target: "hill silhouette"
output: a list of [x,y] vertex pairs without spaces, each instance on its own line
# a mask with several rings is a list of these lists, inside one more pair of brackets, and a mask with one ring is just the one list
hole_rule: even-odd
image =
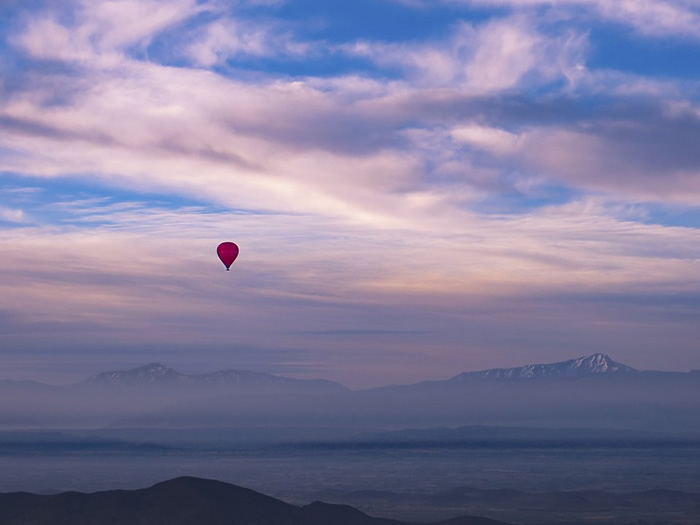
[[[399,521],[371,517],[350,506],[315,502],[301,508],[251,490],[222,482],[191,477],[180,477],[140,490],[115,490],[92,493],[69,492],[53,495],[41,495],[26,493],[14,493],[0,494],[0,524],[5,525],[356,525],[404,525]],[[466,516],[443,522],[452,525],[498,525],[504,522],[483,518]]]

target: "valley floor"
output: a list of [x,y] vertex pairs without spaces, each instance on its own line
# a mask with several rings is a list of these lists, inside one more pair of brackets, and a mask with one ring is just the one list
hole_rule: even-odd
[[[700,523],[700,447],[641,448],[609,447],[586,448],[514,447],[367,447],[328,445],[237,447],[203,450],[176,448],[129,450],[89,449],[36,448],[22,453],[0,448],[0,492],[23,491],[46,493],[140,488],[183,475],[220,480],[249,488],[301,506],[315,500],[349,504],[369,514],[403,520],[437,520],[468,514],[521,523],[629,523],[641,519],[647,522]],[[643,495],[620,495],[620,493],[651,491]]]

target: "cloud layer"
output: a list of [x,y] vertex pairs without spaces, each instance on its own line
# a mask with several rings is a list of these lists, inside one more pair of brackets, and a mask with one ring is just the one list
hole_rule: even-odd
[[[86,353],[97,370],[103,364],[141,364],[143,355],[200,368],[203,360],[223,366],[323,376],[359,385],[451,375],[454,370],[563,358],[603,349],[634,366],[697,367],[691,352],[697,329],[700,172],[700,113],[695,79],[651,76],[642,71],[601,69],[587,63],[591,50],[604,45],[595,29],[614,23],[631,29],[630,47],[672,38],[696,42],[694,3],[653,1],[626,3],[563,1],[446,2],[429,6],[406,2],[405,17],[449,8],[462,14],[437,33],[396,39],[387,23],[385,38],[335,36],[333,10],[304,25],[284,15],[305,2],[220,2],[123,0],[11,6],[0,66],[8,74],[0,87],[0,233],[3,245],[0,328],[9,342],[3,349],[14,370],[51,375],[60,363]],[[232,275],[221,274],[212,254],[217,242],[231,238],[243,251]],[[672,327],[676,339],[662,356],[657,346]]]

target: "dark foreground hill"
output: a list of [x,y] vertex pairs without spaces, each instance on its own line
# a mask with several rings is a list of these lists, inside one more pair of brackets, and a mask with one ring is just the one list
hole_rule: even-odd
[[[0,494],[0,525],[403,525],[398,521],[371,517],[352,507],[317,502],[301,507],[295,506],[245,488],[221,482],[190,477],[181,477],[139,490],[115,490],[87,494],[72,492],[46,496],[27,493]],[[460,517],[442,523],[446,525],[499,525],[505,522],[476,517]]]

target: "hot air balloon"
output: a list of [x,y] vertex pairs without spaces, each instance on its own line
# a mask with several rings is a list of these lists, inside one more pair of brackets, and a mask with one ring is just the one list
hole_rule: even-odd
[[226,267],[226,271],[230,271],[230,267],[233,263],[237,257],[239,253],[239,247],[235,243],[231,242],[222,242],[217,248],[217,254],[220,259],[225,266]]

